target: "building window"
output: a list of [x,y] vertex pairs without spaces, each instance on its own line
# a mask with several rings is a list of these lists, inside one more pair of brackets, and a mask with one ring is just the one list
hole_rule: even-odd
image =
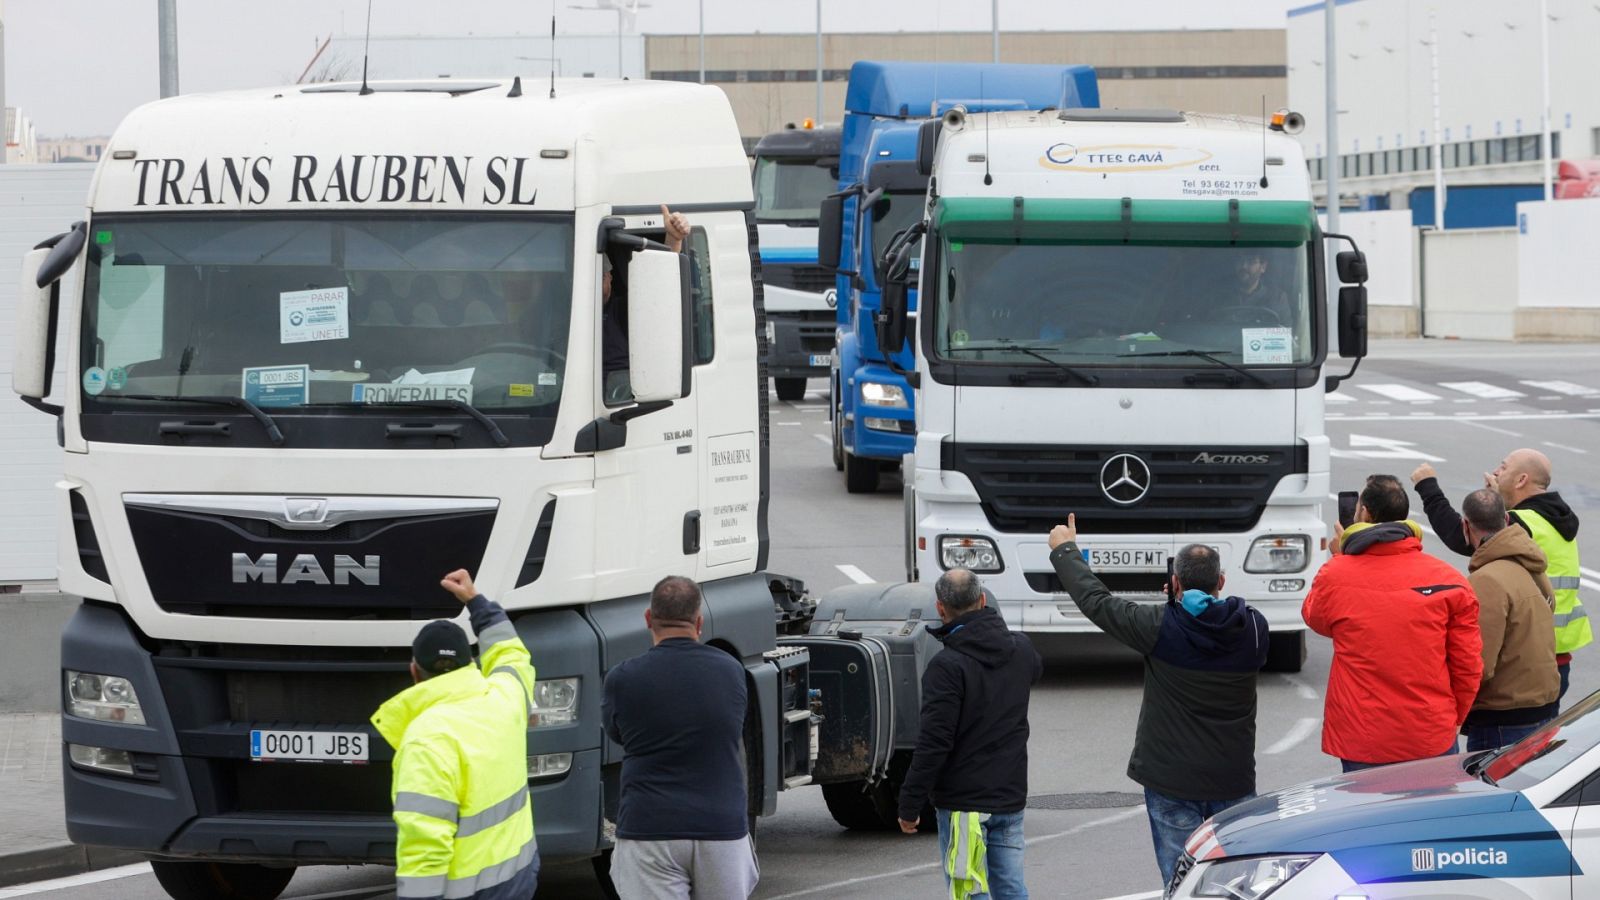
[[1487,142],[1487,153],[1486,162],[1491,165],[1506,163],[1505,143],[1505,139],[1494,139]]
[[1551,159],[1560,159],[1561,155],[1560,142],[1561,135],[1560,132],[1552,132],[1550,136],[1551,154]]
[[1600,127],[1591,128],[1591,155],[1600,157]]

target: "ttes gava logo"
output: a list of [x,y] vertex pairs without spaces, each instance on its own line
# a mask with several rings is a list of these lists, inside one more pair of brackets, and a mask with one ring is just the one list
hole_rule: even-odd
[[1479,848],[1469,847],[1456,850],[1437,850],[1433,848],[1416,848],[1412,850],[1412,868],[1414,872],[1424,872],[1441,871],[1449,868],[1487,866],[1505,866],[1508,862],[1508,855],[1506,851],[1493,848]]

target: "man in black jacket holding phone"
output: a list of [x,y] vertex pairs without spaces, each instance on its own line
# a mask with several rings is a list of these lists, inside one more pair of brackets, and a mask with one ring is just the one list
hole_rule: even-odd
[[1067,525],[1057,525],[1049,535],[1050,560],[1065,588],[1088,619],[1107,634],[1144,655],[1144,695],[1127,775],[1145,787],[1146,805],[1157,861],[1164,883],[1170,882],[1188,836],[1208,817],[1255,795],[1255,760],[1256,674],[1266,663],[1270,633],[1264,617],[1238,597],[1221,598],[1224,577],[1216,549],[1195,543],[1180,549],[1174,562],[1168,602],[1160,606],[1114,597],[1091,570],[1077,544],[1076,516],[1069,515]]
[[945,647],[933,657],[923,675],[920,735],[898,799],[898,819],[903,833],[915,834],[930,795],[937,811],[942,863],[954,897],[1000,900],[1027,900],[1023,872],[1023,813],[1027,796],[1028,705],[1031,688],[1042,676],[1042,660],[1026,636],[1009,630],[972,572],[960,568],[947,571],[935,584],[936,608],[943,625],[929,630]]

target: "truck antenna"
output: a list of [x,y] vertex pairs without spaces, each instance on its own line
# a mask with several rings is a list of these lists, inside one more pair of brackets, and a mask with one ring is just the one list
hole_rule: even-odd
[[985,108],[984,117],[985,126],[984,131],[985,142],[984,163],[985,167],[984,182],[985,186],[993,185],[993,179],[990,170],[990,123],[991,113],[987,111],[985,103],[983,72],[979,72],[979,79],[980,107]]
[[556,15],[554,9],[554,2],[552,2],[551,31],[551,54],[550,87],[549,98],[553,100],[556,96],[555,82],[557,61],[556,58]]
[[359,94],[364,96],[374,92],[368,85],[368,62],[370,54],[370,45],[372,0],[368,0],[368,6],[366,20],[366,28],[363,52],[363,69],[362,84]]
[[1269,185],[1267,174],[1267,135],[1269,128],[1269,122],[1266,111],[1266,96],[1264,93],[1261,98],[1262,110],[1262,151],[1261,155],[1262,165],[1262,174],[1259,184],[1262,189],[1266,189]]

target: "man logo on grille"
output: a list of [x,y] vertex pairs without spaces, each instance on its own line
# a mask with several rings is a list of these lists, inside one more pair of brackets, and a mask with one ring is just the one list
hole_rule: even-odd
[[1148,464],[1135,454],[1123,453],[1111,457],[1102,467],[1099,478],[1100,488],[1109,501],[1120,506],[1130,506],[1141,501],[1149,491],[1152,481],[1152,477]]
[[1435,851],[1431,848],[1418,848],[1412,850],[1412,871],[1421,872],[1433,871],[1435,867]]

